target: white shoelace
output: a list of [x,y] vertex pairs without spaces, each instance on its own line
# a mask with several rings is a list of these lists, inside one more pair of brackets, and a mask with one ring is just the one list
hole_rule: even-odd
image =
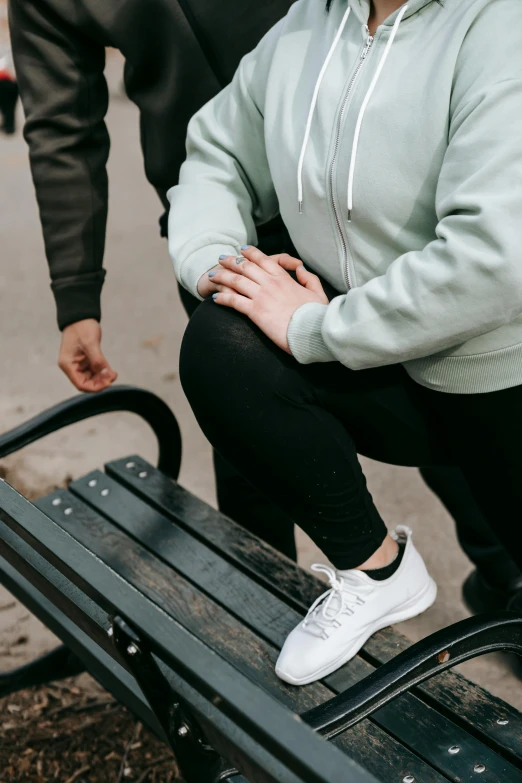
[[321,564],[313,564],[312,570],[319,573],[325,573],[328,577],[330,588],[315,600],[301,626],[314,635],[329,639],[328,631],[341,626],[340,617],[345,614],[353,615],[357,607],[363,606],[366,602],[364,596],[373,592],[373,586],[356,583],[350,584],[344,577],[339,577],[335,570],[328,566]]

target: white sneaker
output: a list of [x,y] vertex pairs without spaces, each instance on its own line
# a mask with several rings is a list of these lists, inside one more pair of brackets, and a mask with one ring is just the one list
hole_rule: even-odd
[[412,540],[412,530],[400,525],[391,535],[398,541],[406,544],[401,564],[398,569],[389,579],[382,581],[373,580],[366,573],[355,570],[337,572],[325,565],[315,565],[311,568],[317,572],[325,572],[329,577],[330,589],[317,599],[310,609],[305,619],[288,636],[276,664],[276,673],[282,680],[295,685],[304,685],[329,675],[354,657],[372,634],[385,627],[414,617],[424,612],[434,603],[437,593],[437,586],[429,574],[422,558],[414,546]]

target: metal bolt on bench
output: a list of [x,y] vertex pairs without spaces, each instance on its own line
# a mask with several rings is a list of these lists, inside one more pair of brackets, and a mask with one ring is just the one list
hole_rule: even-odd
[[158,469],[135,454],[107,464],[105,472],[94,471],[32,505],[5,482],[0,483],[0,580],[65,643],[37,662],[0,676],[0,696],[86,670],[171,747],[187,783],[440,783],[482,780],[486,783],[522,783],[522,714],[450,670],[459,663],[490,651],[509,651],[522,655],[522,618],[510,613],[471,618],[413,645],[390,629],[377,633],[354,660],[321,682],[301,688],[288,687],[274,676],[274,661],[285,638],[323,588],[316,579],[178,485],[182,443],[177,422],[169,408],[152,393],[129,387],[115,387],[99,395],[75,397],[0,437],[0,458],[73,422],[119,409],[137,413],[151,425],[159,445]]

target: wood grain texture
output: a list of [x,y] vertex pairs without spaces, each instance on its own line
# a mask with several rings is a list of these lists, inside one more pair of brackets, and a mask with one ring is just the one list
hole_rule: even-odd
[[[217,512],[163,475],[141,457],[133,456],[107,464],[107,473],[170,519],[191,532],[277,595],[298,611],[304,611],[324,588],[316,578],[291,562],[238,525]],[[419,686],[416,691],[426,702],[450,717],[454,722],[476,736],[515,763],[522,763],[522,714],[517,710],[455,672],[446,672]],[[366,644],[361,656],[374,665],[385,663],[412,644],[407,638],[390,628],[374,635]],[[497,720],[508,720],[508,725],[500,725]],[[147,475],[145,479],[139,477],[144,471]],[[130,463],[134,464],[131,470],[126,466]]]
[[[344,783],[347,776],[360,783],[369,783],[369,774],[338,749],[332,747],[297,720],[280,702],[258,687],[208,646],[192,635],[175,620],[74,537],[6,484],[0,482],[0,518],[9,529],[95,601],[110,613],[120,613],[125,617],[139,619],[140,628],[154,652],[180,675],[180,687],[176,692],[187,701],[197,718],[201,713],[200,707],[187,693],[187,688],[197,688],[196,694],[204,703],[204,716],[209,716],[216,731],[223,725],[222,717],[231,722],[235,737],[244,735],[250,743],[246,758],[256,765],[257,774],[251,778],[258,783],[272,783],[283,780],[287,783]],[[229,748],[231,732],[226,730],[223,744]],[[237,744],[238,751],[244,752],[245,744]],[[25,573],[22,562],[21,573]]]
[[[178,525],[132,494],[113,479],[97,470],[71,484],[71,490],[87,502],[98,512],[102,513],[177,571],[257,634],[280,649],[287,635],[300,621],[302,614],[291,609],[282,599],[275,596],[201,542],[196,540]],[[490,780],[503,780],[508,773],[516,780],[522,781],[522,772],[514,771],[507,762],[463,729],[413,696],[408,694],[401,697],[393,704],[376,713],[373,720],[434,767],[453,780],[465,780],[473,773],[474,759],[480,755],[488,770]],[[337,674],[332,680],[334,693],[345,689],[374,670],[371,664],[359,659],[356,666],[347,666],[344,680]],[[462,750],[455,757],[448,753],[448,748],[457,744]],[[358,669],[360,675],[354,680],[352,673]],[[433,743],[434,732],[438,741]],[[330,678],[325,681],[330,687]]]
[[[141,546],[124,532],[76,497],[68,493],[68,506],[74,510],[70,515],[59,514],[48,497],[38,504],[79,542],[90,550],[133,586],[244,674],[297,713],[303,712],[331,697],[333,691],[322,684],[315,684],[302,688],[288,686],[277,678],[273,670],[278,648],[262,639],[155,555]],[[441,783],[449,778],[444,777],[372,722],[365,721],[336,739],[335,744],[379,779],[385,781],[402,781],[406,775],[413,775],[417,783]]]
[[[445,672],[424,683],[417,689],[428,704],[453,717],[459,722],[464,722],[476,735],[516,763],[522,763],[522,715],[518,710],[467,679],[457,672]],[[389,628],[370,638],[365,648],[370,660],[378,664],[386,663],[411,644],[407,639],[395,633]],[[502,723],[507,720],[507,724]]]
[[[208,505],[176,483],[170,480],[139,456],[134,456],[106,464],[106,472],[170,519],[174,520],[191,534],[224,556],[252,578],[276,593],[284,596],[287,603],[300,611],[311,604],[321,591],[321,586],[316,579],[269,545],[233,521],[217,512]],[[146,479],[139,478],[141,473],[147,473]],[[130,469],[126,467],[127,463],[134,466]]]

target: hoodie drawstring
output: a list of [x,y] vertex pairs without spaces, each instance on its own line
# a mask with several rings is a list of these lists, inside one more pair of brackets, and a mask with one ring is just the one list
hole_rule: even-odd
[[316,106],[321,85],[331,59],[336,49],[345,27],[351,12],[351,7],[348,8],[344,15],[341,23],[334,40],[319,74],[315,87],[308,116],[303,144],[301,150],[298,167],[298,192],[299,212],[303,213],[303,189],[302,176],[305,156],[310,136],[312,122]]
[[[350,222],[353,209],[353,187],[358,148],[362,124],[366,110],[387,59],[403,18],[408,8],[407,3],[400,11],[394,24],[393,29],[363,103],[359,115],[356,126],[350,164],[348,187],[348,219]],[[299,159],[297,176],[298,184],[298,195],[299,213],[303,214],[303,174],[304,162],[311,132],[312,123],[322,82],[333,55],[339,42],[351,12],[350,6],[344,15],[334,40],[319,74],[315,87],[307,120],[304,139]]]
[[362,124],[366,110],[392,47],[400,25],[405,14],[408,9],[407,3],[400,11],[394,24],[393,29],[365,98],[361,107],[356,126],[352,150],[348,183],[348,220],[350,223],[353,209],[353,193],[354,179],[358,148]]

